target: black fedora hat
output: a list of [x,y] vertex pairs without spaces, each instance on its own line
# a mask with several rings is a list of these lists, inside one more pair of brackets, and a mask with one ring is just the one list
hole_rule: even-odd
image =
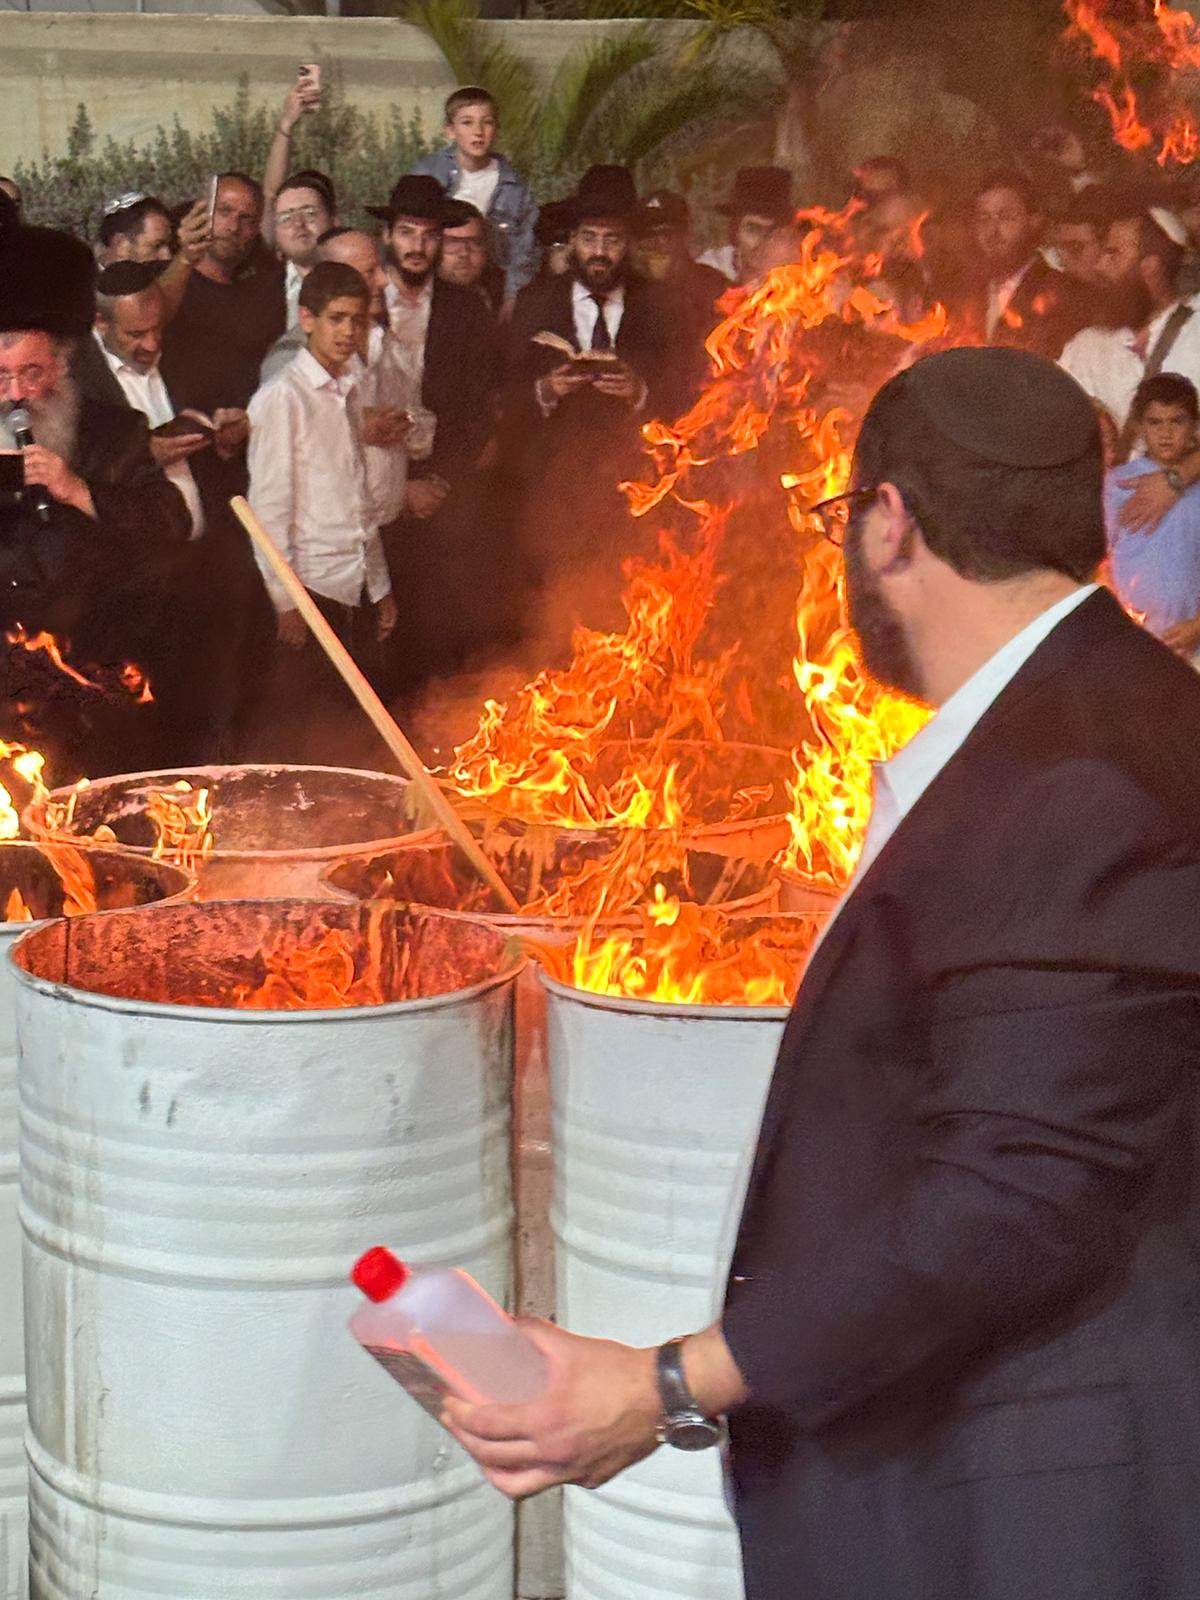
[[690,224],[690,209],[684,196],[674,191],[664,189],[651,192],[641,202],[637,210],[635,220],[640,232],[647,233],[656,229],[686,229]]
[[566,243],[573,228],[573,208],[571,199],[545,202],[541,207],[535,225],[534,234],[536,243],[544,248],[548,248]]
[[12,225],[12,216],[6,212],[0,221],[0,332],[42,331],[56,337],[78,338],[88,335],[95,319],[96,261],[89,247],[71,234],[41,227]]
[[576,225],[589,218],[625,218],[633,215],[637,207],[637,193],[633,175],[626,166],[610,165],[594,165],[581,177],[576,193],[569,202],[573,219]]
[[391,224],[397,217],[410,217],[434,222],[444,227],[461,226],[471,219],[472,210],[464,204],[450,198],[438,180],[430,175],[410,174],[399,179],[393,187],[387,205],[369,205],[364,208],[370,215]]
[[716,208],[720,213],[730,217],[754,215],[772,218],[781,223],[792,219],[795,209],[792,199],[792,175],[787,169],[774,166],[757,166],[740,169],[736,174],[732,193],[729,200]]

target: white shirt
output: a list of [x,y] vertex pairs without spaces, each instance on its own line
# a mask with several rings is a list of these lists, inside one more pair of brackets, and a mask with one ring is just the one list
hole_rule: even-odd
[[1078,588],[1038,616],[990,657],[941,707],[935,716],[888,761],[875,766],[874,804],[863,850],[853,879],[837,908],[841,909],[903,819],[960,748],[981,718],[1050,633],[1097,589],[1096,583]]
[[[1175,306],[1157,313],[1148,325],[1140,354],[1137,334],[1131,329],[1086,328],[1072,338],[1063,350],[1059,363],[1080,385],[1088,395],[1110,414],[1120,429],[1125,424],[1137,386],[1145,375],[1146,362]],[[1179,373],[1200,387],[1200,295],[1185,302],[1196,312],[1179,331],[1165,359],[1162,370]]]
[[472,204],[486,217],[498,186],[500,174],[498,161],[493,157],[480,172],[468,172],[461,168],[458,183],[453,192],[453,198]]
[[303,280],[303,276],[293,261],[288,260],[286,264],[285,281],[285,297],[287,324],[289,330],[299,323],[299,296]]
[[1021,267],[1007,278],[999,282],[989,283],[987,311],[985,326],[986,336],[989,340],[993,338],[1000,323],[1022,281],[1038,258],[1036,254]]
[[401,347],[406,364],[420,382],[423,376],[425,347],[432,306],[434,286],[432,275],[419,292],[415,302],[400,293],[395,284],[389,279],[385,293],[386,308],[391,331]]
[[722,246],[711,248],[701,253],[697,258],[700,263],[714,268],[722,273],[731,282],[736,282],[737,270],[735,246],[730,243]]
[[[94,331],[94,337],[110,369],[116,378],[130,406],[145,415],[151,430],[174,420],[175,413],[157,363],[147,372],[128,364],[105,346],[98,333]],[[198,538],[205,532],[205,520],[197,487],[188,462],[184,460],[163,469],[166,475],[180,491],[187,505],[192,521],[192,539]]]
[[[581,350],[592,349],[593,337],[601,310],[592,293],[583,283],[576,279],[572,286],[572,308],[577,347]],[[614,349],[623,317],[625,302],[624,286],[620,285],[608,292],[604,297],[603,307],[605,323]]]
[[372,522],[378,527],[385,527],[399,515],[404,505],[409,459],[424,459],[432,452],[434,416],[420,406],[420,383],[411,371],[403,351],[390,331],[374,324],[369,333],[367,362],[354,361],[362,407],[396,406],[414,415],[414,426],[404,445],[392,447],[364,445],[368,497]]
[[[249,502],[306,587],[324,597],[351,607],[361,603],[364,587],[372,603],[390,592],[391,584],[377,527],[372,519],[360,425],[357,380],[350,372],[335,378],[305,349],[274,379],[256,392],[250,403]],[[267,589],[278,613],[293,609],[291,600],[256,552]]]

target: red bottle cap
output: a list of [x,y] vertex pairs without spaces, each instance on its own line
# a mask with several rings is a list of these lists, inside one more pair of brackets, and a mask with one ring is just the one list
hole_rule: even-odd
[[385,1247],[377,1246],[364,1253],[355,1264],[351,1273],[352,1280],[363,1293],[374,1302],[380,1303],[388,1299],[402,1287],[410,1275],[410,1269]]

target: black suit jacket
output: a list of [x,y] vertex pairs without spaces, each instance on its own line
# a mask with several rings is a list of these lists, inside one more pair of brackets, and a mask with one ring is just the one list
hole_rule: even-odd
[[1098,592],[1062,622],[1008,685],[884,847],[817,951],[792,1012],[771,1086],[727,1292],[723,1329],[753,1397],[731,1417],[732,1461],[750,1600],[1193,1600],[1200,1592],[1200,1280],[1196,1086],[1200,1055],[1200,679]]
[[[1078,281],[1051,267],[1039,253],[1019,284],[988,344],[1022,349],[1056,360],[1069,340],[1083,328],[1096,322],[1099,309],[1097,297]],[[986,327],[988,292],[986,284],[979,287],[968,304],[960,309],[960,318],[982,335]]]
[[553,349],[532,342],[538,332],[554,332],[574,345],[577,339],[572,301],[574,279],[568,274],[531,285],[518,296],[510,329],[506,385],[506,410],[537,455],[567,441],[580,444],[591,453],[606,435],[636,448],[640,423],[652,417],[672,418],[686,406],[694,354],[677,301],[661,287],[632,277],[626,284],[624,309],[614,349],[645,381],[649,396],[638,416],[621,403],[585,390],[568,397],[546,418],[539,409],[534,392],[536,381],[561,364],[564,357]]
[[425,346],[422,401],[438,418],[433,452],[427,461],[410,465],[413,476],[437,473],[452,481],[473,469],[494,428],[498,365],[496,337],[493,318],[479,292],[435,278]]

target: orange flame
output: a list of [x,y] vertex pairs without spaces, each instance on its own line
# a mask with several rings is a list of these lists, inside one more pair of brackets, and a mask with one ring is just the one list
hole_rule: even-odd
[[[1149,0],[1116,11],[1111,0],[1064,0],[1068,40],[1079,40],[1097,62],[1106,81],[1092,91],[1094,99],[1108,112],[1115,142],[1129,153],[1153,149],[1160,167],[1190,165],[1200,156],[1200,140],[1190,108],[1179,103],[1185,88],[1180,75],[1200,69],[1200,42],[1196,22],[1189,12],[1171,7],[1165,0]],[[1194,86],[1187,88],[1188,99],[1195,99]]]
[[32,635],[28,634],[23,624],[18,623],[6,633],[7,642],[30,652],[44,653],[53,666],[71,680],[88,689],[102,693],[110,692],[105,678],[112,679],[139,704],[150,704],[154,698],[148,678],[139,666],[131,662],[126,662],[105,672],[98,668],[89,669],[95,676],[91,676],[68,662],[65,652],[70,648],[68,641],[60,641],[56,636],[43,629]]

